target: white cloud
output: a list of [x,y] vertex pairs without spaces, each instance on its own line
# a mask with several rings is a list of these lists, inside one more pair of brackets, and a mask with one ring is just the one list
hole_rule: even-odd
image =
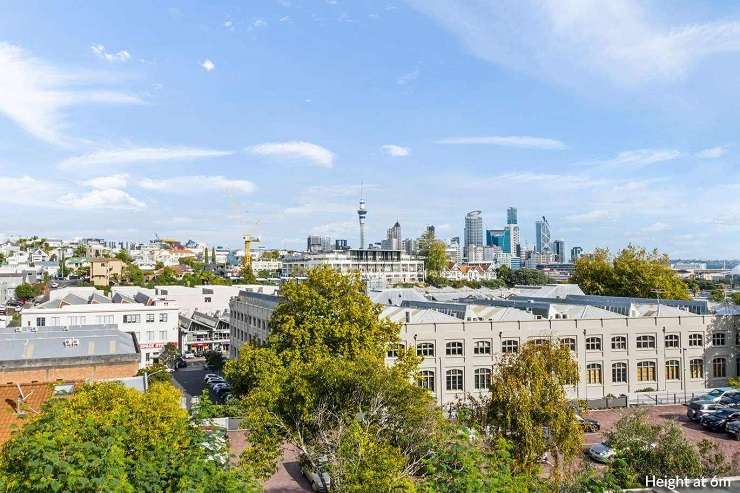
[[175,193],[190,193],[200,191],[210,191],[214,190],[231,191],[243,193],[252,193],[257,187],[250,181],[244,180],[230,179],[220,176],[181,176],[177,177],[164,179],[143,179],[138,183],[140,187],[150,190]]
[[649,225],[640,229],[641,233],[657,233],[664,232],[671,229],[670,225],[664,222],[659,221]]
[[100,44],[95,44],[91,46],[92,52],[98,57],[110,63],[121,62],[125,62],[130,61],[131,57],[130,53],[126,50],[121,50],[115,53],[111,53],[107,51],[104,45]]
[[624,0],[617,2],[604,2],[588,0],[502,0],[495,2],[478,1],[460,2],[449,0],[406,0],[415,8],[427,14],[456,36],[471,53],[485,60],[558,81],[570,83],[584,80],[584,76],[605,79],[622,86],[632,86],[651,81],[676,81],[684,77],[703,60],[713,55],[740,52],[740,22],[733,20],[689,24],[661,23],[655,20],[661,12],[635,0]]
[[610,217],[610,213],[605,210],[593,210],[588,212],[570,215],[571,216],[566,217],[566,221],[573,223],[590,223],[602,221]]
[[382,146],[381,147],[382,151],[391,156],[396,157],[404,157],[410,155],[410,148],[392,144],[387,144]]
[[417,68],[413,70],[400,76],[397,80],[397,85],[406,85],[417,80],[420,75],[420,70],[421,69]]
[[201,67],[207,72],[210,72],[214,70],[215,66],[214,62],[207,58],[201,63]]
[[59,200],[60,204],[64,206],[76,209],[141,209],[146,208],[146,204],[133,197],[123,190],[115,189],[95,189],[88,192],[80,193],[68,193],[61,196]]
[[235,27],[234,28],[234,23],[230,20],[226,20],[223,24],[224,28],[225,28],[231,31],[234,31]]
[[265,156],[283,157],[291,159],[305,159],[312,162],[316,166],[328,168],[333,167],[335,156],[331,151],[319,145],[302,141],[290,141],[288,142],[266,143],[250,147],[247,150],[253,154]]
[[567,147],[563,142],[554,139],[526,136],[488,136],[474,137],[452,137],[439,140],[437,143],[442,144],[465,145],[493,145],[507,147],[526,148],[548,150],[563,150]]
[[608,160],[597,162],[595,164],[607,167],[630,167],[637,168],[677,159],[682,156],[681,151],[670,149],[640,149],[620,152],[616,157]]
[[37,138],[56,145],[69,146],[80,142],[65,135],[69,125],[65,117],[65,111],[68,107],[88,103],[127,104],[141,103],[140,98],[120,92],[101,89],[101,80],[90,74],[60,69],[52,66],[34,57],[19,47],[8,43],[0,43],[0,112]]
[[96,177],[82,182],[83,185],[96,189],[120,189],[126,187],[128,180],[128,175],[124,174],[117,174],[113,175]]
[[19,205],[36,206],[49,206],[53,205],[53,197],[60,193],[61,187],[54,182],[41,180],[28,176],[12,177],[4,176],[0,176],[0,203]]
[[253,22],[252,27],[256,29],[263,28],[268,26],[268,22],[262,18],[258,18]]
[[714,159],[719,158],[727,154],[727,148],[723,146],[717,146],[711,148],[705,149],[696,153],[696,157],[702,159]]
[[94,151],[90,153],[65,159],[59,165],[60,169],[69,170],[84,167],[130,163],[150,162],[180,160],[189,160],[225,156],[233,153],[228,151],[204,148],[180,147],[161,148],[139,147],[111,149]]

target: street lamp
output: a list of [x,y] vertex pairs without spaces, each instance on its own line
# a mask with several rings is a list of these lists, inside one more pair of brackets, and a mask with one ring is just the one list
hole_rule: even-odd
[[171,373],[175,370],[168,368],[164,368],[159,370],[158,370],[151,373],[144,371],[144,392],[148,391],[149,385],[149,377],[153,375],[163,372]]

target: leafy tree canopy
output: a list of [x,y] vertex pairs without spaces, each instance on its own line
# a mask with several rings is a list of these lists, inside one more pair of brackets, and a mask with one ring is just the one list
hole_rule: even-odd
[[15,291],[15,296],[18,300],[27,301],[34,298],[38,295],[38,290],[31,284],[27,283],[23,283],[16,286]]
[[593,254],[580,257],[576,262],[575,272],[571,278],[571,282],[578,284],[585,293],[598,295],[654,298],[658,296],[665,299],[689,299],[688,287],[670,267],[668,257],[655,250],[649,252],[642,248],[630,245],[611,260],[608,249],[597,249]]
[[156,383],[145,394],[116,383],[99,383],[79,387],[70,398],[49,400],[39,416],[33,419],[11,437],[0,453],[0,491],[4,493],[58,492],[92,493],[107,491],[132,493],[137,492],[185,491],[209,493],[256,492],[261,488],[245,471],[227,469],[211,460],[203,445],[208,438],[190,423],[187,412],[180,408],[180,393],[169,384]]

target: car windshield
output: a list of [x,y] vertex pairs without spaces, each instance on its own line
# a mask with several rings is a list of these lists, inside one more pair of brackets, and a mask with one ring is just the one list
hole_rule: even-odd
[[707,395],[715,397],[718,396],[722,395],[723,392],[719,389],[715,389],[713,390],[707,394]]

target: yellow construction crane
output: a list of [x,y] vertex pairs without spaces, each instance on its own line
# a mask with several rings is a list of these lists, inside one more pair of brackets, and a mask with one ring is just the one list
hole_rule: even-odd
[[252,261],[250,251],[251,253],[251,244],[254,242],[260,242],[260,236],[254,236],[247,234],[243,235],[244,245],[244,256],[243,263],[245,267],[251,267],[251,263]]

